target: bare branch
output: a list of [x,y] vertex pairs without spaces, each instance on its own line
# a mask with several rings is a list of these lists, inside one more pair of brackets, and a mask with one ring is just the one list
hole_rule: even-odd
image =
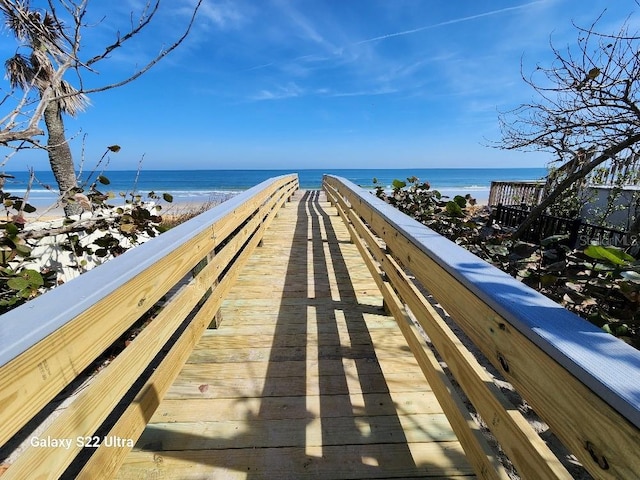
[[[551,153],[550,163],[559,163],[566,175],[549,190],[549,194],[539,206],[533,209],[527,220],[514,235],[517,239],[540,214],[570,187],[583,179],[599,165],[608,160],[618,161],[617,156],[640,143],[640,34],[629,34],[628,20],[616,34],[600,33],[595,29],[604,16],[604,11],[588,28],[576,27],[578,33],[576,46],[561,50],[550,43],[553,60],[549,66],[539,66],[527,77],[521,63],[521,76],[538,96],[538,100],[498,114],[502,139],[493,146],[509,150],[532,150]],[[594,152],[592,156],[581,155],[585,151]]]
[[[198,0],[187,26],[181,37],[176,40],[171,46],[163,50],[152,60],[143,67],[139,69],[131,76],[118,82],[100,87],[82,90],[82,93],[89,94],[105,91],[119,87],[129,83],[138,78],[148,71],[159,62],[167,55],[177,48],[186,38],[190,32],[194,24],[197,13],[201,5],[203,0]],[[158,0],[151,13],[148,18],[141,22],[135,30],[136,32],[150,21],[152,16],[155,15],[159,2]],[[111,45],[109,51],[119,47],[122,43],[130,38],[129,33],[115,46],[116,44]],[[100,59],[105,57],[95,57],[86,64],[89,65],[95,63],[94,59]],[[107,52],[104,53],[106,57]]]
[[610,159],[615,158],[617,154],[634,145],[640,141],[640,133],[631,136],[626,140],[600,154],[594,159],[585,163],[555,186],[555,188],[544,198],[542,202],[533,208],[530,213],[524,221],[513,234],[513,238],[520,238],[530,227],[537,218],[566,190],[577,181],[584,178],[599,165]]
[[[0,122],[0,144],[8,145],[13,142],[34,142],[33,138],[45,133],[38,127],[49,102],[58,102],[65,113],[70,114],[80,111],[88,103],[87,94],[109,90],[130,83],[148,71],[183,42],[192,29],[202,0],[198,1],[181,36],[167,48],[162,48],[159,54],[128,77],[114,83],[93,88],[85,88],[82,72],[93,71],[92,66],[106,58],[115,50],[129,42],[149,26],[159,11],[160,0],[149,0],[141,11],[136,22],[132,21],[131,28],[124,35],[120,35],[99,54],[86,61],[82,60],[79,55],[89,0],[68,1],[64,0],[47,0],[48,11],[30,9],[29,4],[16,0],[0,0],[0,15],[4,16],[18,39],[24,43],[23,47],[31,49],[32,57],[16,56],[15,71],[11,77],[13,84],[23,89],[23,95]],[[80,88],[76,88],[63,79],[69,69],[74,71]],[[65,26],[61,20],[64,13],[70,18],[70,27]],[[14,96],[7,94],[0,104],[5,106]]]
[[[132,21],[132,27],[130,31],[123,36],[118,35],[116,41],[110,45],[107,46],[102,53],[84,62],[85,65],[90,66],[99,61],[108,57],[111,52],[121,47],[127,41],[133,38],[143,30],[147,26],[148,26],[157,12],[160,4],[160,0],[156,0],[150,13],[146,13],[149,7],[149,3],[146,4],[137,26],[134,26]],[[190,28],[198,8],[199,8],[201,2],[199,2],[194,12],[191,23],[189,25],[188,30]]]

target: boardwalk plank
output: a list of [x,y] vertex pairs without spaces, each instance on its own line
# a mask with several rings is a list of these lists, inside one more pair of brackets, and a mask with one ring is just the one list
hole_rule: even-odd
[[474,477],[462,449],[393,318],[383,313],[381,294],[339,217],[318,192],[305,192],[284,208],[265,235],[262,246],[254,253],[222,307],[223,325],[205,333],[153,416],[145,432],[119,472],[119,478],[244,478],[346,479],[403,478],[465,478]]
[[[322,422],[315,419],[290,419],[258,420],[254,419],[226,420],[214,422],[156,423],[148,427],[138,441],[139,450],[212,450],[238,448],[260,448],[297,447],[301,444],[311,447],[333,445],[362,445],[376,443],[436,442],[455,441],[456,438],[443,414],[416,414],[399,417],[392,415],[364,416],[352,417],[325,415],[323,410]],[[398,430],[398,417],[402,427]]]
[[237,420],[252,418],[260,420],[277,419],[285,417],[290,419],[317,418],[321,413],[323,417],[353,415],[354,417],[365,415],[405,415],[441,412],[441,408],[434,394],[430,391],[385,394],[324,395],[322,399],[323,410],[312,408],[320,403],[320,399],[313,396],[307,396],[308,402],[301,402],[299,397],[269,397],[206,399],[165,399],[150,420],[150,424],[159,423]]
[[360,446],[309,447],[215,450],[170,451],[159,453],[140,451],[132,452],[124,469],[120,473],[120,478],[130,478],[164,480],[199,480],[206,478],[232,480],[249,479],[254,480],[289,479],[294,480],[339,479],[422,478],[428,477],[453,479],[472,474],[465,461],[464,455],[457,442],[409,444],[409,450],[398,444],[377,444]]

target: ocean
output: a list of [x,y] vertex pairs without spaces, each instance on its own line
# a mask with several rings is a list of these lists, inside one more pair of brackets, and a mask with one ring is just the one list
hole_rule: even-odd
[[[107,185],[98,185],[98,190],[115,194],[135,192],[144,195],[152,191],[159,194],[168,193],[174,197],[174,202],[197,202],[221,199],[247,189],[269,178],[290,173],[298,173],[301,189],[321,189],[322,175],[326,173],[343,177],[366,189],[374,190],[374,177],[382,187],[389,189],[394,179],[405,180],[412,175],[430,183],[433,188],[448,196],[469,194],[481,202],[487,199],[491,182],[495,180],[538,180],[546,176],[546,168],[462,168],[450,169],[444,168],[430,169],[361,169],[249,170],[156,170],[128,171],[108,171],[101,173],[111,182]],[[30,191],[28,201],[35,206],[48,206],[56,201],[56,184],[51,171],[36,171],[36,179]],[[24,172],[6,172],[15,177],[6,179],[4,191],[23,196],[27,189],[29,174]],[[95,181],[97,174],[90,175],[85,173],[80,176],[83,183],[88,185]]]

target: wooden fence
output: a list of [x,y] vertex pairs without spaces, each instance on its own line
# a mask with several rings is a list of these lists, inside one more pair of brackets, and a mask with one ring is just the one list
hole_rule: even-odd
[[[542,213],[522,236],[521,240],[537,243],[546,238],[557,235],[567,235],[567,240],[563,243],[572,248],[583,248],[592,243],[608,246],[625,247],[632,245],[631,234],[625,231],[592,224],[580,218],[573,219],[543,214]],[[498,204],[492,211],[492,221],[504,226],[516,228],[522,223],[529,213],[529,209],[525,207],[507,206]]]
[[405,307],[410,310],[470,400],[523,478],[572,478],[518,411],[502,394],[494,382],[428,300],[420,287],[424,288],[543,419],[564,444],[595,478],[616,479],[637,478],[640,462],[640,352],[571,313],[550,300],[441,236],[345,179],[325,175],[324,188],[345,222],[349,222],[352,240],[357,244],[424,373],[429,380],[479,477],[486,478],[506,478],[504,473],[491,459],[478,429],[447,379],[434,353],[425,343]]
[[107,439],[128,439],[126,444],[102,444],[83,465],[78,478],[107,478],[116,470],[147,423],[164,394],[183,365],[200,335],[212,322],[224,296],[233,284],[241,267],[260,241],[271,220],[298,187],[298,176],[290,175],[269,180],[99,267],[0,317],[0,447],[4,444],[115,341],[165,296],[169,296],[153,320],[108,366],[99,372],[73,402],[39,435],[40,439],[69,439],[69,445],[62,448],[28,448],[4,474],[1,479],[59,478],[100,430]]
[[488,205],[492,207],[499,204],[506,205],[523,205],[534,206],[540,203],[545,183],[540,181],[492,181],[489,196]]

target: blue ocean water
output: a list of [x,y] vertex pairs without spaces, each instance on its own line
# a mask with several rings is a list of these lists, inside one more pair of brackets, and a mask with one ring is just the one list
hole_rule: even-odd
[[[418,169],[408,169],[320,169],[292,171],[288,170],[182,170],[107,171],[102,174],[110,180],[110,185],[98,185],[101,191],[119,193],[137,192],[144,195],[151,191],[172,194],[175,202],[190,202],[205,201],[211,198],[219,198],[220,194],[238,192],[249,188],[271,177],[292,173],[298,173],[302,189],[321,189],[322,175],[326,173],[343,177],[367,189],[374,189],[374,177],[379,184],[389,189],[394,179],[404,180],[409,177],[415,176],[424,181],[428,181],[432,187],[449,196],[468,193],[480,200],[487,199],[491,180],[536,180],[545,176],[546,168],[528,168]],[[29,195],[29,202],[36,206],[49,205],[56,200],[56,184],[51,171],[39,171],[34,173],[36,178]],[[4,190],[16,194],[23,195],[27,188],[29,176],[27,172],[6,172],[16,177],[7,179]],[[90,185],[95,179],[97,174],[81,174],[82,181]]]

